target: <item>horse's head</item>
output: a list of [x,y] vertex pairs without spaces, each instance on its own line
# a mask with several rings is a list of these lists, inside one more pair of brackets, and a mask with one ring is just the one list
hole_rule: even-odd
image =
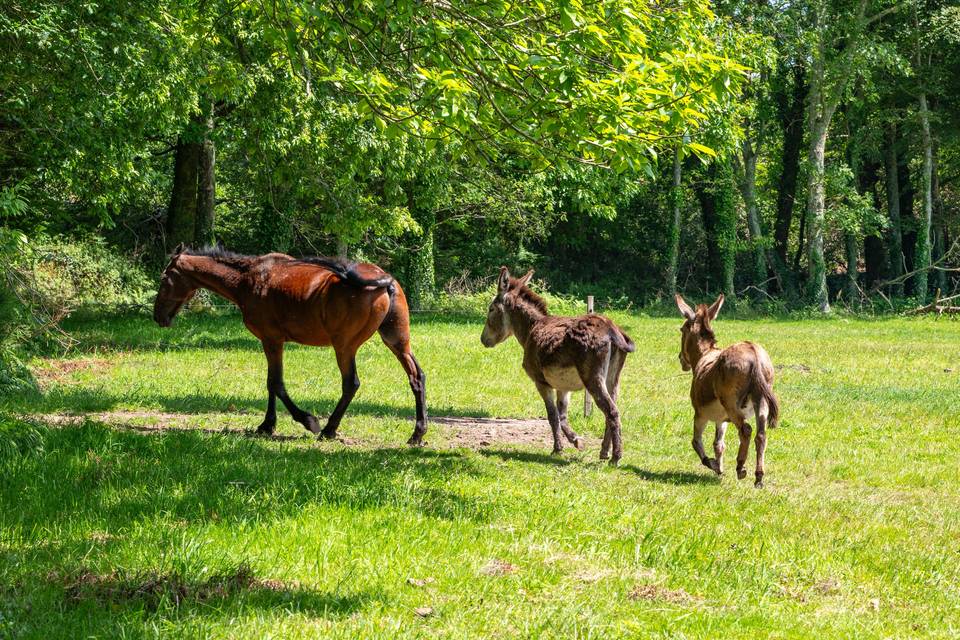
[[517,290],[528,283],[534,273],[532,269],[525,275],[518,279],[512,279],[506,266],[501,268],[497,284],[497,292],[489,307],[486,322],[481,337],[481,343],[486,347],[493,347],[507,339],[513,333],[508,309],[511,305],[511,298]]
[[173,319],[185,303],[189,301],[195,294],[198,287],[192,278],[184,273],[181,263],[183,245],[181,244],[174,250],[169,263],[162,274],[160,284],[154,306],[154,320],[162,327],[169,327]]
[[675,300],[679,310],[685,321],[681,328],[681,345],[679,358],[683,371],[690,371],[696,364],[702,354],[701,345],[705,343],[715,344],[715,336],[711,324],[718,314],[724,302],[724,297],[721,293],[714,303],[708,307],[701,303],[695,311],[679,294],[675,294]]

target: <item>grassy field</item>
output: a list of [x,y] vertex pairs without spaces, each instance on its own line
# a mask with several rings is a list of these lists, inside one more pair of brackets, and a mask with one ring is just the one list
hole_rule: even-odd
[[[372,341],[359,352],[360,390],[340,429],[347,442],[317,442],[283,413],[274,441],[243,437],[237,430],[258,425],[266,399],[264,358],[237,316],[186,315],[164,332],[144,317],[74,322],[70,329],[82,344],[67,358],[39,358],[32,364],[42,388],[0,400],[6,413],[34,417],[5,429],[0,460],[0,637],[486,637],[855,638],[958,637],[960,619],[960,323],[930,319],[717,321],[721,345],[748,338],[763,343],[777,365],[783,421],[768,439],[766,489],[752,488],[752,449],[748,479],[716,478],[700,466],[690,446],[689,380],[677,363],[680,319],[614,315],[640,347],[626,362],[621,403],[626,454],[619,469],[599,463],[596,440],[588,450],[551,458],[547,445],[494,442],[478,449],[454,448],[450,427],[433,425],[422,450],[402,446],[412,428],[413,400],[399,366],[381,343]],[[489,351],[479,345],[480,319],[417,316],[414,328],[414,349],[427,373],[429,412],[434,416],[530,418],[545,415],[539,397],[520,369],[520,350],[515,340]],[[338,398],[339,380],[331,351],[293,347],[287,350],[286,386],[305,409],[326,416]],[[602,433],[601,415],[584,418],[577,398],[572,412],[573,428],[596,437]],[[54,414],[89,414],[100,418],[68,422]],[[733,432],[728,434],[728,470],[736,447]]]

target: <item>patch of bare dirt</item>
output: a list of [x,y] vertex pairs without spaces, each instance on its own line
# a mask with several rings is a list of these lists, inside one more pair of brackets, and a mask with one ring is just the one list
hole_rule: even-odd
[[695,598],[684,590],[680,589],[673,590],[657,585],[648,583],[636,585],[627,596],[632,600],[659,601],[677,604],[693,602]]
[[[498,445],[518,445],[534,444],[552,448],[553,441],[551,429],[546,418],[521,419],[463,417],[431,417],[430,421],[432,425],[439,425],[445,429],[451,444],[456,447],[476,449]],[[585,444],[592,439],[581,434],[579,434]],[[565,440],[565,445],[571,448],[574,446]]]
[[517,566],[509,562],[497,559],[493,559],[482,568],[479,570],[481,574],[489,576],[499,576],[508,575],[514,573],[518,570]]
[[213,599],[227,597],[242,591],[281,591],[299,586],[270,579],[258,579],[248,565],[242,564],[233,569],[213,576],[203,582],[192,582],[177,573],[146,572],[127,575],[116,571],[106,574],[100,574],[85,570],[69,576],[62,576],[56,573],[50,573],[49,580],[62,584],[67,599],[71,601],[94,601],[102,605],[135,601],[141,601],[149,608],[155,608],[165,601],[175,606],[188,602],[203,602]]
[[111,361],[103,358],[80,358],[78,359],[51,359],[43,360],[40,366],[34,367],[32,371],[41,389],[45,390],[57,385],[62,385],[70,382],[75,373],[90,371],[104,371],[112,366]]
[[[429,419],[428,443],[431,433],[443,434],[452,446],[473,449],[506,445],[533,445],[551,450],[553,442],[551,430],[546,418],[532,418],[522,419],[436,416]],[[230,433],[253,436],[253,427],[260,415],[250,415],[250,426],[243,427],[201,428],[197,426],[199,415],[149,410],[114,410],[81,414],[54,413],[36,416],[47,423],[62,426],[74,425],[90,420],[116,427],[147,433],[156,433],[164,431],[198,431],[214,434]],[[298,435],[276,435],[271,438],[277,440],[296,440],[313,438],[305,431]],[[363,444],[361,440],[346,436],[340,436],[336,439],[347,446]],[[583,446],[600,444],[598,439],[580,434]],[[566,448],[573,449],[573,445],[564,440]]]

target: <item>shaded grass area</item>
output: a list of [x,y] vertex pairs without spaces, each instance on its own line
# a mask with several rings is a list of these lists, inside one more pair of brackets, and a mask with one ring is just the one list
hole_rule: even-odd
[[[537,446],[451,449],[444,428],[434,425],[423,450],[402,447],[412,427],[413,402],[400,368],[383,346],[372,341],[359,352],[358,367],[363,385],[340,430],[354,443],[316,442],[285,416],[278,426],[287,439],[261,440],[218,429],[256,426],[265,402],[263,357],[237,316],[184,316],[165,334],[143,317],[78,322],[72,328],[82,347],[66,361],[47,356],[32,363],[43,388],[0,400],[6,412],[168,411],[187,416],[195,427],[151,434],[87,421],[69,426],[7,420],[0,434],[0,637],[669,637],[955,637],[960,631],[960,482],[957,478],[960,392],[960,323],[929,320],[718,320],[721,344],[748,337],[764,344],[776,363],[784,419],[768,444],[768,490],[709,474],[690,451],[689,379],[678,371],[679,321],[616,314],[639,347],[624,369],[622,403],[626,457],[617,470],[598,462],[596,449],[555,457]],[[413,345],[428,376],[428,399],[434,415],[537,417],[544,411],[520,367],[520,349],[512,342],[490,351],[479,346],[480,320],[416,318]],[[298,403],[324,416],[337,400],[339,384],[331,351],[293,347],[287,354],[287,386]],[[603,429],[600,415],[584,418],[574,402],[573,428],[598,436]]]

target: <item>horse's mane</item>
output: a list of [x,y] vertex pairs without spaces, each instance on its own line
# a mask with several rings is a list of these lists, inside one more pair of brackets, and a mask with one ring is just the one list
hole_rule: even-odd
[[219,245],[214,246],[208,245],[201,248],[187,248],[182,251],[184,255],[208,257],[233,268],[243,271],[247,271],[251,266],[256,257],[237,253],[228,250]]
[[517,296],[522,301],[533,307],[543,314],[548,315],[547,303],[544,298],[534,292],[525,285],[520,285],[518,279],[510,277],[510,288]]

